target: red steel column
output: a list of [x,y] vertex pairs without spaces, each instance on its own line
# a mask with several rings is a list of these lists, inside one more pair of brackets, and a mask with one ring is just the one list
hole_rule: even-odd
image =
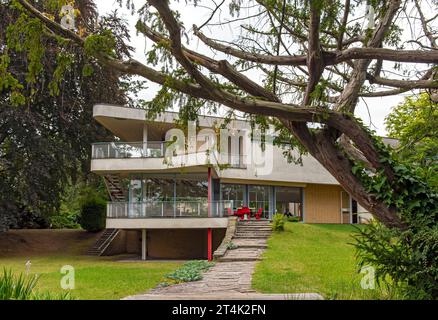
[[207,192],[208,202],[208,217],[212,216],[211,215],[211,192],[212,186],[211,167],[209,167],[208,170],[208,188]]
[[[211,194],[212,188],[211,171],[211,167],[209,167],[208,170],[208,217],[211,217]],[[213,260],[212,249],[212,230],[213,229],[209,228],[206,230],[208,231],[207,236],[207,245],[208,257],[208,261],[212,261]]]
[[210,228],[208,228],[208,238],[207,242],[208,250],[208,261],[212,261],[213,260],[212,243],[212,229]]

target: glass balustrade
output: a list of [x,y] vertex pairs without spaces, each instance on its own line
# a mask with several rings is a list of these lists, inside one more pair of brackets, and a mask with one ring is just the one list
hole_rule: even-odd
[[174,201],[170,200],[171,201],[157,201],[131,202],[110,202],[107,206],[107,217],[110,218],[197,218],[220,217],[225,217],[229,215],[230,210],[233,206],[232,201],[213,201],[209,202],[204,200],[192,201],[182,201],[178,200]]

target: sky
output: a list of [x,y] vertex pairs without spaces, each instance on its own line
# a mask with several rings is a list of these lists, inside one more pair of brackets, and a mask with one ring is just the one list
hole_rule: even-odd
[[[397,95],[398,96],[382,97],[361,99],[355,111],[356,116],[360,117],[366,125],[367,125],[379,135],[383,136],[387,136],[384,121],[385,117],[390,113],[391,108],[402,102],[407,94]],[[133,57],[141,62],[145,62],[145,53],[147,48],[150,48],[151,42],[141,35],[137,35],[134,26],[137,20],[137,16],[132,16],[128,10],[119,7],[115,0],[95,0],[100,15],[104,15],[116,9],[120,12],[129,23],[131,32],[131,44],[135,49]],[[185,1],[180,1],[178,5],[171,4],[171,9],[177,9],[180,13],[185,26],[191,26],[194,24],[200,25],[209,17],[210,11],[197,6],[196,10],[190,2],[187,6]],[[218,58],[221,54],[213,51],[207,48],[198,40],[193,38],[190,47],[214,58]],[[144,99],[152,99],[156,91],[159,87],[155,84],[148,82],[148,89],[141,93],[140,97]],[[233,32],[231,27],[224,26],[220,28],[219,34],[215,28],[215,37],[221,39],[226,38]],[[138,4],[145,1],[133,0]],[[226,21],[227,17],[222,16],[221,20]],[[225,14],[224,10],[221,14]],[[196,15],[192,14],[196,11]]]

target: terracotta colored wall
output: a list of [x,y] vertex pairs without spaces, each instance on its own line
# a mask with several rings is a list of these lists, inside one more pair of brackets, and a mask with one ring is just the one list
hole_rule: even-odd
[[114,255],[121,254],[126,252],[126,234],[127,234],[125,230],[120,230],[118,234],[115,239],[111,242],[109,246],[105,252],[104,255]]
[[327,185],[309,184],[304,189],[304,217],[305,223],[341,223],[341,192],[342,188],[340,186],[332,185]]
[[[170,259],[203,259],[207,258],[207,229],[149,229],[147,232],[147,252],[149,258]],[[104,255],[114,255],[127,253],[141,255],[141,230],[121,230],[116,239],[112,243]],[[213,252],[218,248],[224,238],[226,229],[213,229]]]
[[141,231],[137,230],[126,230],[126,253],[137,254],[141,254]]
[[[154,229],[152,230],[147,230],[147,239],[148,257],[152,258],[171,259],[203,259],[207,258],[207,229]],[[219,246],[225,234],[225,229],[213,229],[213,252]]]

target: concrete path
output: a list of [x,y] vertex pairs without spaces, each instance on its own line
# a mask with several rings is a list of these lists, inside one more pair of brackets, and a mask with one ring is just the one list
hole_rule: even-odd
[[264,294],[258,293],[251,288],[252,275],[254,271],[257,261],[261,260],[261,256],[267,245],[266,242],[270,232],[263,231],[264,236],[257,236],[259,227],[266,230],[267,223],[257,223],[239,222],[236,232],[237,237],[231,241],[239,247],[232,250],[228,250],[224,256],[220,258],[213,267],[203,274],[203,279],[199,281],[182,283],[166,287],[157,287],[144,294],[136,295],[124,298],[130,300],[227,300],[231,299],[252,300],[277,300],[292,299],[317,300],[322,299],[322,295],[314,294]]

